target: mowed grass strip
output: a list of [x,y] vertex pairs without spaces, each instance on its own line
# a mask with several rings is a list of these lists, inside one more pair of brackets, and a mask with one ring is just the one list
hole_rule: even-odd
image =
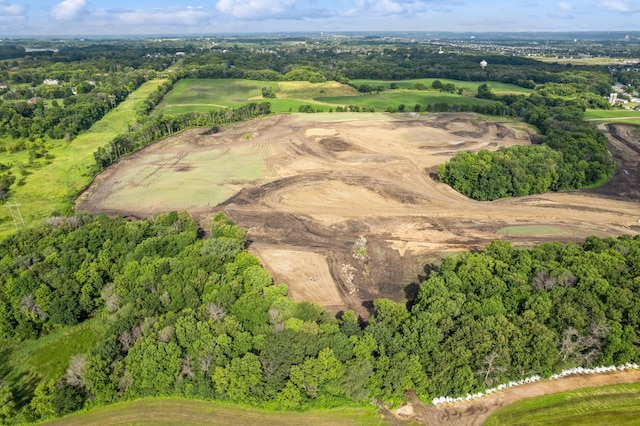
[[640,424],[640,383],[606,386],[559,393],[521,400],[498,410],[487,419],[485,426],[522,425],[635,425]]
[[122,403],[93,409],[84,413],[74,414],[61,419],[43,424],[50,426],[101,425],[122,425],[126,424],[147,425],[246,425],[256,426],[265,425],[324,425],[328,426],[357,425],[387,425],[374,407],[366,408],[343,408],[327,410],[315,410],[307,412],[270,412],[228,404],[175,398],[154,398]]
[[[116,108],[108,113],[88,130],[69,143],[60,143],[50,150],[55,157],[52,163],[33,170],[23,186],[12,186],[8,203],[19,203],[21,213],[27,225],[48,217],[55,212],[60,213],[69,200],[85,187],[93,177],[89,172],[95,162],[93,154],[98,148],[106,144],[117,135],[126,132],[129,124],[133,124],[136,109],[158,86],[167,80],[157,79],[145,83]],[[0,162],[7,163],[24,160],[26,153],[22,152],[14,155],[4,153],[0,155]],[[0,236],[5,236],[14,231],[13,221],[5,219],[0,225]],[[9,212],[3,212],[5,217]]]

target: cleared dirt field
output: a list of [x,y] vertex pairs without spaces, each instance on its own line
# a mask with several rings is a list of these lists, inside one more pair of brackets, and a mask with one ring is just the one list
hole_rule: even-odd
[[77,202],[78,209],[139,217],[173,209],[187,209],[204,224],[209,216],[221,210],[249,231],[250,250],[259,256],[276,281],[287,283],[294,298],[318,302],[336,312],[350,307],[365,318],[370,301],[380,296],[402,301],[413,292],[424,273],[424,265],[452,252],[480,248],[492,240],[501,238],[522,246],[550,240],[580,241],[589,235],[615,235],[640,232],[640,187],[638,137],[629,126],[613,126],[610,141],[620,169],[612,181],[598,190],[548,194],[487,202],[472,201],[434,179],[436,166],[462,150],[496,149],[501,146],[530,143],[531,132],[521,123],[485,121],[471,114],[411,115],[310,114],[273,116],[224,128],[216,134],[199,129],[176,135],[126,158],[103,172]]

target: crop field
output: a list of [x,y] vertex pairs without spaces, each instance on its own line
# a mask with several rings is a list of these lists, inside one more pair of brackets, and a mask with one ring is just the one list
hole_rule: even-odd
[[[64,206],[91,181],[92,177],[88,172],[94,163],[93,153],[97,148],[106,144],[117,135],[126,131],[137,105],[145,100],[149,94],[165,81],[163,80],[153,80],[144,84],[116,108],[107,114],[87,131],[81,134],[70,143],[61,143],[54,146],[49,152],[56,157],[51,164],[44,164],[29,175],[24,186],[13,186],[8,203],[19,203],[21,213],[27,225],[50,216],[54,212],[61,213]],[[14,231],[14,224],[7,209],[3,209],[0,218],[0,236],[6,235]],[[0,153],[0,163],[15,164],[28,161],[28,154],[24,151],[14,154]]]
[[562,425],[602,425],[606,424],[625,425],[637,425],[640,418],[640,383],[635,383],[582,389],[576,391],[564,392],[532,398],[524,399],[500,409],[488,418],[484,425],[488,426],[529,424],[527,425],[543,425],[547,424]]
[[[249,231],[250,250],[258,255],[277,283],[284,282],[295,297],[317,302],[336,312],[349,307],[366,318],[363,302],[384,296],[398,301],[406,299],[405,287],[423,273],[424,260],[463,250],[478,249],[494,239],[506,239],[520,246],[553,240],[580,241],[590,235],[615,235],[640,233],[638,203],[640,192],[636,147],[631,127],[615,126],[617,138],[611,137],[612,151],[620,168],[611,182],[595,190],[547,194],[485,202],[472,201],[434,179],[435,168],[460,150],[474,151],[529,143],[533,131],[521,122],[487,120],[472,114],[438,114],[424,115],[335,113],[331,114],[293,114],[267,117],[226,127],[213,136],[199,128],[171,137],[133,155],[106,170],[78,200],[78,208],[93,212],[117,213],[139,217],[181,207],[202,221],[221,210]],[[366,241],[366,259],[354,257],[353,244],[363,237]],[[290,253],[298,260],[293,268],[291,258]]]
[[269,412],[235,405],[175,398],[157,398],[121,403],[90,410],[84,413],[74,414],[58,420],[43,424],[48,426],[130,425],[130,424],[143,425],[216,425],[312,425],[343,426],[350,425],[388,425],[374,408],[342,408],[330,410],[317,410],[299,413],[295,412]]

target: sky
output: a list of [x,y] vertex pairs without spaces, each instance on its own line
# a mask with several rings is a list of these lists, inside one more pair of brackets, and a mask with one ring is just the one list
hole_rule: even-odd
[[636,31],[640,29],[640,0],[500,0],[222,0],[0,0],[0,36],[18,37],[39,36],[180,34],[189,35],[256,32],[291,32],[404,31],[504,32],[523,31]]

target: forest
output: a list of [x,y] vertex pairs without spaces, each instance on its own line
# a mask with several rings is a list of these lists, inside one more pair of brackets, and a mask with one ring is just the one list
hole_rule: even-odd
[[41,381],[33,388],[17,388],[6,382],[0,386],[3,422],[32,421],[58,416],[87,407],[146,396],[171,395],[233,402],[272,409],[300,409],[400,401],[410,389],[425,401],[441,395],[459,396],[536,374],[546,378],[565,368],[640,362],[636,331],[640,325],[640,237],[590,238],[583,244],[545,243],[526,250],[496,240],[482,252],[459,254],[432,266],[415,299],[406,304],[384,299],[375,300],[367,323],[348,310],[337,318],[316,304],[289,300],[285,284],[275,285],[256,257],[246,252],[246,232],[220,213],[211,221],[204,239],[197,223],[185,213],[173,212],[135,221],[79,213],[71,217],[53,217],[44,224],[22,231],[0,242],[0,276],[0,342],[4,348],[91,320],[102,322],[102,335],[85,352],[74,354],[62,375]]

